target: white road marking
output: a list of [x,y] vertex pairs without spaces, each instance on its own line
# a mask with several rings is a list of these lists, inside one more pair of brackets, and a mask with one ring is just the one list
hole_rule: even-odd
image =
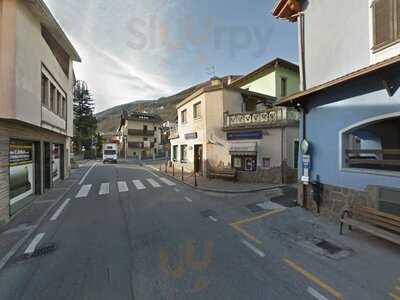
[[141,190],[146,189],[146,188],[143,183],[139,180],[134,180],[132,181],[135,186],[138,190]]
[[71,199],[67,198],[64,202],[57,210],[53,215],[50,220],[51,221],[55,221],[60,215],[66,206],[67,206]]
[[128,192],[129,190],[126,182],[124,181],[120,181],[117,183],[119,192]]
[[193,202],[193,200],[186,196],[185,199],[185,200],[189,202]]
[[158,188],[162,186],[153,179],[149,178],[145,180],[147,180],[154,188]]
[[249,242],[245,240],[242,239],[241,242],[247,247],[259,256],[261,257],[265,257],[265,253],[260,250],[253,245]]
[[321,300],[328,300],[327,298],[311,287],[308,287],[307,290],[307,292],[316,298],[316,299]]
[[82,198],[87,197],[90,190],[92,186],[91,184],[86,184],[88,185],[83,185],[79,191],[75,198]]
[[25,254],[31,254],[35,252],[36,247],[42,239],[44,237],[45,233],[39,233],[31,242],[27,248],[26,249],[24,253]]
[[109,183],[102,183],[100,187],[99,194],[100,195],[104,195],[109,194],[110,189],[108,188],[110,187]]
[[179,193],[180,191],[181,193],[181,190],[177,188],[174,188],[175,192]]
[[169,186],[173,186],[177,185],[175,183],[171,181],[166,178],[162,177],[158,178],[167,185]]
[[88,175],[91,171],[97,164],[97,162],[95,162],[88,170],[84,175],[81,180],[80,179],[79,185],[83,185],[82,184],[86,179]]
[[218,222],[218,221],[215,217],[211,216],[208,217],[214,222]]

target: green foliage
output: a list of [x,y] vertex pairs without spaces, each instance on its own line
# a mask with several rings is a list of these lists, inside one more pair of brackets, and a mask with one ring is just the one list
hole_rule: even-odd
[[83,85],[79,85],[79,87],[74,89],[73,112],[74,110],[74,152],[79,154],[83,146],[87,150],[85,151],[91,150],[96,137],[97,123],[96,119],[93,114],[94,110],[94,101],[91,96],[87,88]]

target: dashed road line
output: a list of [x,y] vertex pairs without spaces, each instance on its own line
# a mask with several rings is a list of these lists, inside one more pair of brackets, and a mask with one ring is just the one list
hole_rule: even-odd
[[39,233],[31,242],[26,249],[24,253],[25,254],[29,254],[27,255],[34,253],[35,250],[37,245],[39,244],[43,237],[44,237],[45,233]]
[[171,181],[166,178],[162,177],[158,178],[160,179],[160,181],[164,182],[166,185],[171,186],[176,186],[176,185],[175,183]]
[[139,180],[134,180],[132,181],[136,188],[136,189],[141,190],[146,189],[146,188],[143,183]]
[[246,240],[242,239],[241,242],[243,244],[248,248],[254,252],[256,254],[261,257],[265,257],[265,253],[256,247]]
[[162,186],[153,179],[151,178],[147,178],[149,179],[145,179],[155,188],[158,188]]
[[328,300],[328,298],[327,298],[321,294],[316,290],[311,287],[308,287],[307,290],[307,292],[317,299],[320,300]]
[[53,215],[50,220],[50,221],[54,221],[59,217],[66,206],[67,206],[71,199],[69,198],[64,201],[64,202],[57,210]]
[[209,216],[209,220],[210,219],[214,222],[218,222],[218,218],[217,220],[214,216]]
[[192,201],[193,203],[193,200],[186,196],[184,197],[186,201],[191,203]]
[[88,170],[84,175],[79,182],[79,185],[83,185],[82,184],[86,179],[88,175],[91,171],[97,164],[97,162],[95,162]]
[[102,183],[100,187],[99,194],[100,195],[104,195],[109,194],[110,190],[110,184],[108,183]]
[[83,185],[80,189],[78,193],[75,198],[82,198],[87,197],[89,193],[92,186],[92,184],[86,184],[88,185]]
[[284,259],[284,262],[290,267],[294,270],[301,274],[308,279],[337,298],[338,299],[343,299],[343,298],[342,294],[332,287],[325,283],[320,279],[316,276],[306,271],[302,268],[293,262],[288,259]]
[[118,190],[120,193],[124,192],[128,192],[129,190],[126,182],[124,181],[119,181],[118,183],[117,181],[118,189]]

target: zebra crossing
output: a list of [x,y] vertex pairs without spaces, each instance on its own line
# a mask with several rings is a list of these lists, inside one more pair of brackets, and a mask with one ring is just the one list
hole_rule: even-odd
[[[157,189],[159,188],[177,186],[174,182],[168,179],[163,177],[156,178],[159,182],[152,178],[147,178],[144,180],[134,179],[131,181],[133,185],[129,185],[127,181],[120,181],[116,182],[116,188],[119,193],[124,193],[129,192],[130,189],[135,190]],[[89,194],[93,187],[94,191],[93,184],[84,184],[80,189],[74,198],[86,198]],[[110,194],[110,182],[102,182],[97,190],[95,191],[97,195],[102,196]]]

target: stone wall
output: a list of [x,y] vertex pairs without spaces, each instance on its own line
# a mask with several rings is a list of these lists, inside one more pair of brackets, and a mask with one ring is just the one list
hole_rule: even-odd
[[[320,208],[320,214],[328,217],[334,220],[339,220],[343,211],[346,209],[353,209],[359,207],[368,207],[377,208],[378,190],[376,186],[368,186],[364,191],[360,191],[331,185],[323,184],[322,195],[322,200]],[[312,186],[310,185],[305,186],[301,183],[299,183],[298,195],[299,199],[299,204],[312,211],[317,212],[317,206],[313,198]],[[305,203],[303,203],[303,198],[304,192],[306,196],[305,199]]]

